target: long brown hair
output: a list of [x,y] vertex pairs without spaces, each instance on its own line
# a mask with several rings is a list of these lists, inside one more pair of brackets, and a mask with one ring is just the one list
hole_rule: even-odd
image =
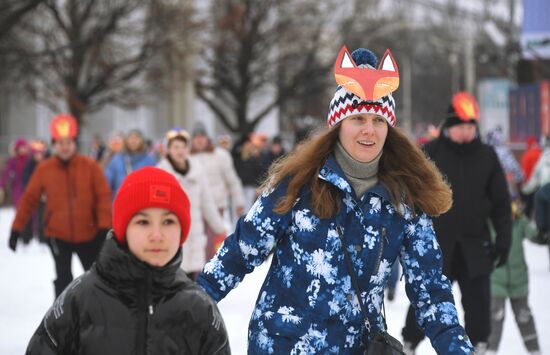
[[440,172],[432,161],[428,159],[422,150],[414,144],[400,128],[389,128],[378,172],[378,180],[388,189],[394,203],[398,201],[404,201],[414,212],[418,209],[432,216],[437,216],[449,210],[452,204],[452,191]]
[[[390,127],[383,150],[378,173],[378,179],[388,190],[394,204],[404,201],[414,212],[417,208],[433,216],[446,212],[452,205],[452,191],[436,167],[424,154],[400,129]],[[297,146],[292,152],[272,165],[267,178],[262,185],[261,189],[265,189],[271,186],[275,186],[288,177],[289,181],[286,195],[280,199],[274,209],[276,213],[284,214],[291,210],[302,188],[309,188],[311,192],[312,206],[313,212],[321,218],[330,218],[336,214],[340,206],[340,190],[330,183],[318,178],[320,170],[333,150],[338,139],[340,124],[332,129],[328,128]]]

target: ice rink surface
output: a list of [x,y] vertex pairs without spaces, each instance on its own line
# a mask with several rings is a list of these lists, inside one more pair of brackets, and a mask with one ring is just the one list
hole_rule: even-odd
[[[15,355],[24,354],[28,341],[54,299],[53,283],[54,277],[54,269],[53,260],[47,247],[36,242],[26,245],[19,245],[16,253],[11,252],[7,245],[12,220],[14,216],[14,210],[9,208],[0,208],[0,281],[2,285],[0,295],[0,355]],[[229,334],[232,352],[236,355],[246,354],[247,340],[247,327],[255,300],[269,266],[267,262],[251,274],[219,304]],[[550,355],[550,271],[548,249],[525,241],[525,251],[529,269],[530,285],[529,301],[535,318],[542,354]],[[400,340],[408,304],[401,280],[394,302],[386,302],[387,321],[390,333]],[[508,303],[504,329],[499,354],[506,355],[514,355],[527,354],[522,342]],[[417,355],[427,355],[436,354],[427,339],[417,349]],[[77,257],[73,257],[73,272],[75,276],[82,274],[82,268]],[[455,285],[455,299],[461,315],[460,294]]]

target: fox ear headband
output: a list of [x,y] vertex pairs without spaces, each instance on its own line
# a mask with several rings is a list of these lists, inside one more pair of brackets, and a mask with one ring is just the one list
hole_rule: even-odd
[[350,54],[347,48],[343,45],[336,59],[334,66],[334,74],[336,82],[339,86],[330,104],[328,119],[329,126],[333,126],[349,116],[360,114],[376,114],[385,118],[391,126],[395,126],[396,122],[395,113],[395,102],[391,94],[399,87],[399,73],[397,65],[389,49],[386,50],[376,69],[377,59],[373,53],[366,49],[360,48]]
[[386,50],[376,70],[365,63],[356,64],[345,45],[343,46],[336,59],[334,66],[334,73],[337,84],[366,101],[375,101],[395,91],[399,86],[399,74],[397,65],[389,49]]

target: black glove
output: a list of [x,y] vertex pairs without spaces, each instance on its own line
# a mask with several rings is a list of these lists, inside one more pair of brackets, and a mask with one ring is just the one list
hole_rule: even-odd
[[496,268],[500,267],[506,263],[508,259],[510,248],[496,245],[493,248],[492,254],[493,264],[494,264]]
[[16,251],[17,243],[18,240],[20,235],[20,232],[13,230],[12,229],[11,234],[9,240],[9,248],[13,251],[15,252]]
[[531,240],[533,243],[541,245],[548,245],[549,232],[540,230],[537,233]]

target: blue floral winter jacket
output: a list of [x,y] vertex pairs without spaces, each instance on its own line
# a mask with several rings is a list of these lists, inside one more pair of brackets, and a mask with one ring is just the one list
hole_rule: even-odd
[[249,354],[359,354],[364,348],[361,339],[365,327],[357,298],[352,287],[337,229],[340,225],[362,292],[361,297],[367,308],[371,330],[368,334],[370,338],[384,328],[381,310],[384,294],[384,287],[394,261],[399,257],[405,274],[407,296],[416,309],[417,319],[438,354],[470,354],[473,348],[458,320],[450,283],[442,273],[442,255],[436,240],[431,220],[426,214],[419,214],[414,219],[409,208],[401,204],[399,213],[390,201],[387,190],[381,185],[373,187],[357,200],[341,169],[331,156],[320,172],[319,178],[331,183],[342,191],[342,207],[335,218],[321,219],[312,213],[310,192],[303,190],[291,211],[283,215],[272,212],[279,198],[285,195],[287,186],[284,182],[261,195],[245,217],[240,219],[234,232],[224,243],[216,255],[205,267],[197,282],[218,302],[257,266],[273,252],[273,261],[259,294],[249,325]]

